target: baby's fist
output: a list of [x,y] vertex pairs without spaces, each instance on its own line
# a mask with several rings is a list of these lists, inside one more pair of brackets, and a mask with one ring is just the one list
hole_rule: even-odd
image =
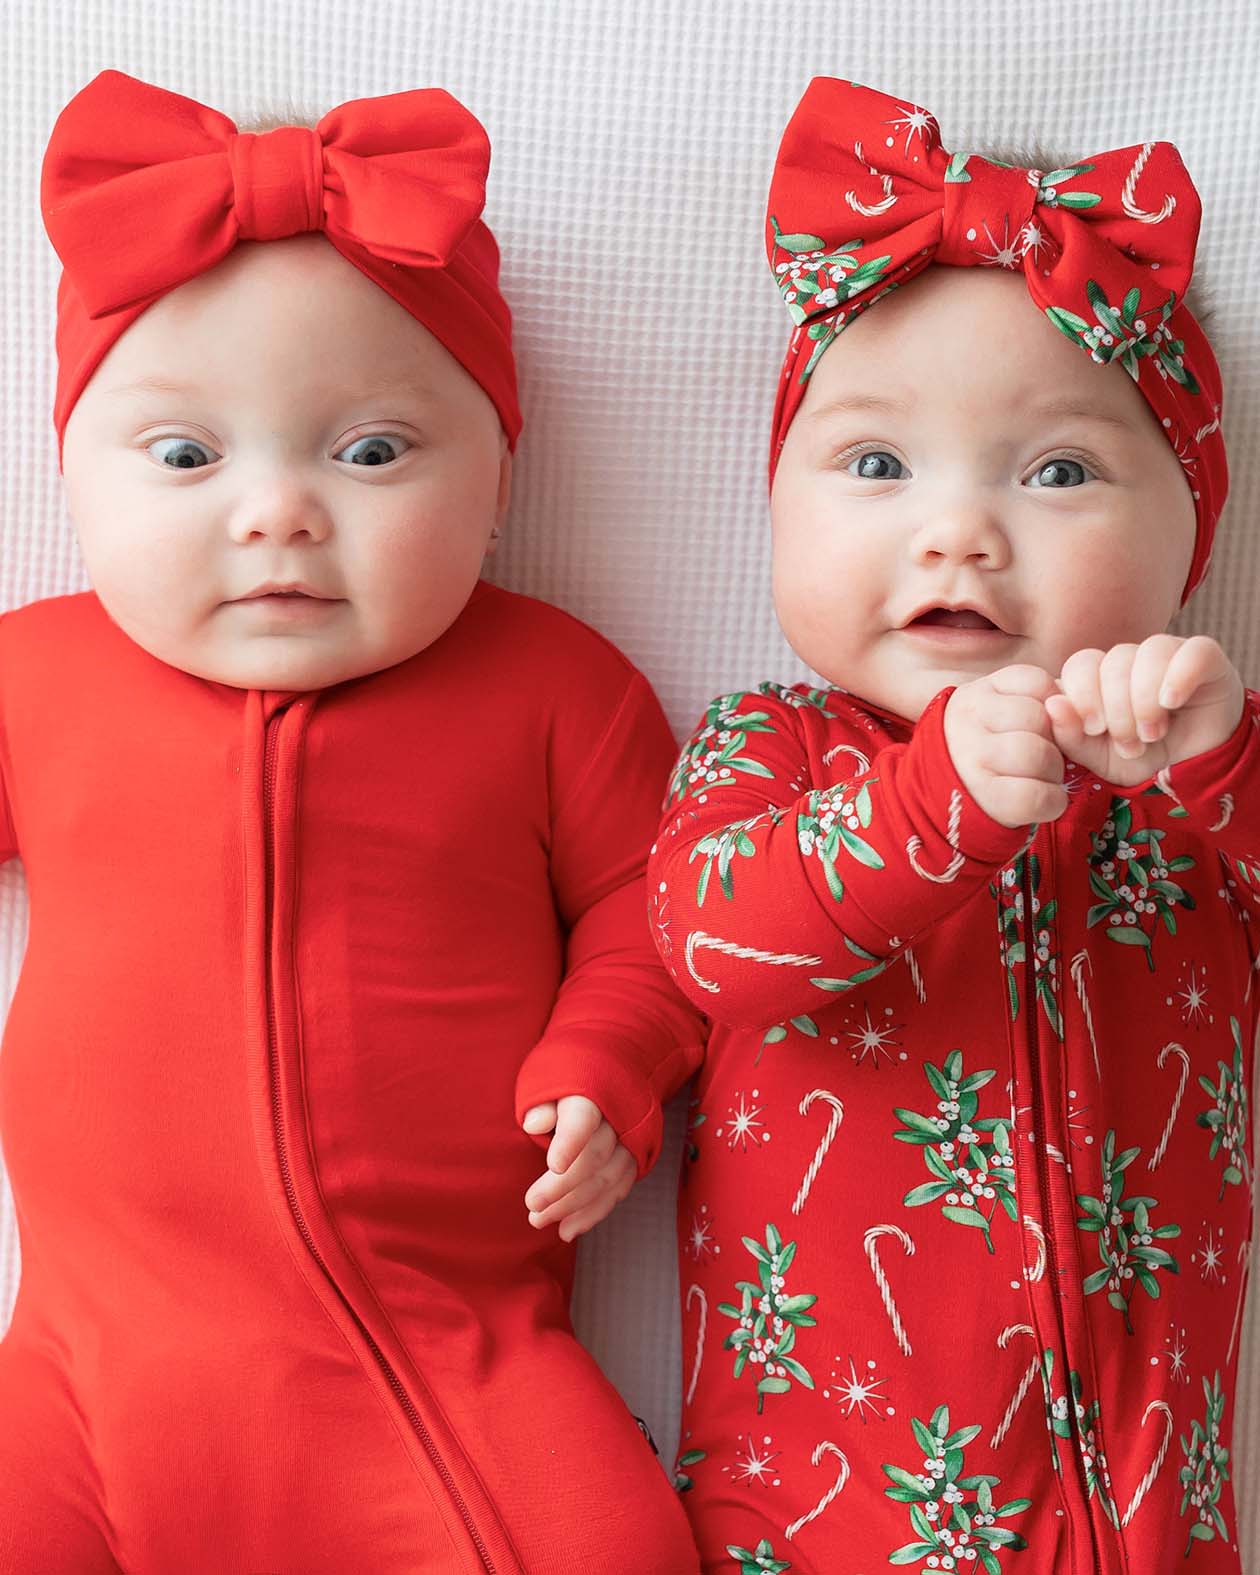
[[959,686],[947,701],[944,716],[944,734],[954,766],[972,798],[993,819],[1010,829],[1057,819],[1067,806],[1063,757],[1055,743],[1044,701],[1055,692],[1055,681],[1043,669],[1029,665],[1012,665]]
[[1137,644],[1121,644],[1106,650],[1084,649],[1067,658],[1057,684],[1061,691],[1045,703],[1055,739],[1063,754],[1113,786],[1133,786],[1182,761],[1215,747],[1229,737],[1241,717],[1244,699],[1243,681],[1218,642],[1205,636],[1183,638],[1162,632]]
[[592,1100],[576,1095],[530,1109],[523,1118],[523,1129],[533,1136],[554,1132],[548,1151],[548,1169],[524,1194],[530,1224],[539,1229],[558,1223],[560,1238],[569,1242],[604,1219],[632,1188],[638,1172],[635,1157],[619,1141],[615,1131]]

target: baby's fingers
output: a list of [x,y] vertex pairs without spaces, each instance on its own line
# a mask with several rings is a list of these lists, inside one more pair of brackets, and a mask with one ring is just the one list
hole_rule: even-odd
[[1167,732],[1169,715],[1160,698],[1170,662],[1184,642],[1176,635],[1158,634],[1143,641],[1134,655],[1130,680],[1130,696],[1138,737],[1144,743],[1156,743]]
[[1191,636],[1181,643],[1169,660],[1158,697],[1159,704],[1170,710],[1178,709],[1189,701],[1198,689],[1208,683],[1229,679],[1233,673],[1233,665],[1218,642],[1206,636]]
[[561,1239],[570,1240],[579,1232],[573,1228],[575,1217],[587,1216],[587,1224],[579,1226],[582,1230],[606,1216],[628,1191],[633,1183],[636,1168],[633,1156],[620,1146],[600,1170],[544,1209],[530,1211],[529,1224],[541,1229],[553,1224],[560,1224]]
[[617,1136],[610,1124],[602,1121],[600,1127],[574,1161],[565,1171],[557,1174],[549,1169],[533,1183],[525,1195],[526,1207],[532,1211],[540,1211],[587,1180],[608,1162],[617,1145]]
[[547,1161],[549,1170],[559,1174],[567,1170],[597,1130],[603,1120],[602,1112],[594,1102],[582,1095],[564,1096],[558,1102],[555,1135],[548,1150]]
[[[1087,648],[1073,653],[1064,663],[1058,681],[1062,695],[1071,705],[1080,721],[1082,734],[1095,737],[1105,731],[1106,725],[1099,674],[1104,653],[1099,649]],[[1062,707],[1057,705],[1052,709],[1047,700],[1047,712],[1058,725],[1066,725]]]

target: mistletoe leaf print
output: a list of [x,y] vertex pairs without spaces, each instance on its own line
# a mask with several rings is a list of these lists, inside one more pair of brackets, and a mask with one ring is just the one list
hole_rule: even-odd
[[821,863],[828,888],[835,901],[843,900],[844,886],[836,866],[836,858],[841,849],[867,867],[876,870],[885,868],[883,857],[858,833],[870,826],[874,814],[870,787],[879,780],[868,776],[855,791],[850,783],[809,792],[804,808],[797,815],[798,846],[805,859],[816,855]]
[[1000,947],[1004,965],[1012,1023],[1018,1018],[1020,1003],[1019,978],[1024,969],[1030,944],[1033,952],[1034,991],[1037,1003],[1056,1037],[1063,1038],[1063,1021],[1058,1001],[1059,961],[1055,947],[1055,921],[1058,909],[1057,898],[1043,904],[1038,894],[1041,882],[1041,863],[1035,854],[1021,854],[1000,872],[998,881],[989,885],[990,894],[996,899]]
[[738,1281],[735,1289],[742,1295],[739,1305],[720,1303],[717,1311],[735,1320],[737,1325],[726,1337],[723,1349],[734,1350],[734,1377],[739,1380],[746,1370],[762,1373],[757,1382],[758,1414],[762,1412],[766,1395],[787,1393],[794,1381],[811,1390],[815,1387],[813,1377],[793,1354],[798,1329],[815,1327],[816,1319],[808,1313],[818,1298],[812,1294],[788,1294],[785,1277],[796,1255],[796,1242],[784,1243],[775,1224],[766,1226],[765,1246],[752,1237],[742,1237],[744,1246],[757,1262],[758,1282]]
[[705,860],[697,884],[697,905],[702,906],[708,892],[712,871],[716,868],[722,893],[729,900],[734,899],[732,861],[737,856],[754,857],[758,849],[749,832],[768,820],[773,824],[781,817],[772,812],[737,822],[701,839],[691,851],[689,863],[701,857]]
[[1221,1424],[1226,1398],[1222,1390],[1218,1369],[1210,1386],[1206,1378],[1202,1380],[1206,1407],[1203,1422],[1192,1421],[1190,1439],[1181,1434],[1180,1441],[1187,1463],[1180,1468],[1179,1478],[1184,1490],[1179,1513],[1184,1516],[1192,1506],[1196,1517],[1189,1529],[1185,1556],[1191,1553],[1195,1541],[1212,1541],[1217,1535],[1228,1541],[1228,1529],[1218,1506],[1225,1482],[1229,1480],[1229,1451],[1220,1444]]
[[734,783],[737,773],[772,779],[773,771],[747,753],[751,735],[776,732],[765,710],[741,710],[744,701],[754,698],[749,691],[738,691],[718,697],[707,708],[701,725],[684,747],[676,764],[666,799],[666,807]]
[[[1147,308],[1148,316],[1138,316],[1139,304],[1135,286],[1127,292],[1119,308],[1110,302],[1103,287],[1094,278],[1086,281],[1086,302],[1094,315],[1094,324],[1060,305],[1043,308],[1052,325],[1075,343],[1082,345],[1096,363],[1108,364],[1118,360],[1136,383],[1143,359],[1153,358],[1156,371],[1162,379],[1172,378],[1194,396],[1200,392],[1198,382],[1184,360],[1185,342],[1175,337],[1168,323],[1177,302],[1173,291],[1160,308]],[[1062,193],[1052,205],[1077,208],[1093,206],[1099,199],[1090,193]],[[1158,310],[1158,321],[1147,318]]]
[[1181,1226],[1174,1224],[1152,1225],[1150,1216],[1158,1201],[1151,1196],[1124,1196],[1124,1173],[1141,1151],[1135,1147],[1116,1153],[1114,1128],[1108,1130],[1101,1150],[1102,1189],[1100,1198],[1078,1193],[1077,1201],[1085,1213],[1077,1222],[1080,1230],[1097,1235],[1102,1267],[1085,1277],[1083,1290],[1087,1296],[1106,1288],[1108,1303],[1123,1313],[1126,1331],[1132,1336],[1131,1301],[1137,1284],[1153,1299],[1161,1295],[1157,1272],[1180,1273],[1176,1257],[1155,1243],[1181,1235]]
[[1082,1400],[1082,1381],[1075,1368],[1069,1371],[1070,1394],[1055,1394],[1053,1387],[1054,1351],[1045,1347],[1040,1364],[1053,1466],[1056,1472],[1062,1471],[1057,1440],[1074,1441],[1084,1473],[1088,1498],[1098,1497],[1103,1512],[1117,1529],[1120,1524],[1117,1507],[1112,1496],[1110,1474],[1096,1431],[1102,1403],[1096,1398],[1087,1407]]
[[893,1134],[895,1140],[922,1147],[925,1165],[933,1179],[909,1190],[902,1201],[907,1208],[940,1202],[942,1217],[953,1223],[981,1230],[988,1252],[995,1252],[990,1227],[999,1206],[1013,1222],[1019,1217],[1014,1192],[1014,1164],[1007,1121],[997,1117],[979,1118],[977,1092],[995,1077],[995,1070],[981,1070],[964,1076],[962,1052],[951,1050],[941,1068],[926,1062],[923,1069],[937,1099],[935,1116],[903,1108],[893,1109],[903,1126]]
[[1154,826],[1134,830],[1131,800],[1113,796],[1107,818],[1092,839],[1093,849],[1089,859],[1089,887],[1100,901],[1087,910],[1086,928],[1105,923],[1104,934],[1114,942],[1143,949],[1149,970],[1155,971],[1154,942],[1160,922],[1171,935],[1178,933],[1174,908],[1195,909],[1195,900],[1172,876],[1194,867],[1196,861],[1189,856],[1167,857],[1161,849],[1166,830]]
[[880,958],[865,949],[848,935],[842,937],[847,948],[860,958],[872,965],[846,977],[811,977],[810,983],[821,990],[831,993],[845,992],[878,976],[890,966],[893,957]]
[[915,1539],[890,1552],[888,1562],[895,1565],[924,1564],[930,1569],[960,1570],[975,1562],[990,1575],[1001,1575],[1001,1549],[1026,1549],[1026,1540],[1014,1530],[996,1523],[1031,1508],[1031,1500],[1023,1498],[996,1505],[993,1491],[1001,1481],[993,1474],[964,1475],[964,1449],[983,1431],[980,1425],[964,1426],[951,1433],[948,1407],[940,1405],[926,1424],[917,1418],[910,1419],[916,1443],[923,1453],[923,1470],[917,1473],[891,1463],[881,1466],[893,1485],[883,1490],[890,1499],[907,1505]]
[[1213,1133],[1208,1158],[1215,1160],[1223,1147],[1227,1159],[1222,1174],[1219,1198],[1223,1200],[1226,1184],[1245,1184],[1250,1190],[1252,1175],[1248,1146],[1248,1096],[1243,1063],[1241,1032],[1238,1020],[1231,1014],[1230,1024],[1234,1047],[1232,1063],[1217,1060],[1220,1071],[1219,1085],[1202,1074],[1198,1083],[1215,1103],[1197,1116],[1197,1124]]
[[726,1551],[731,1558],[740,1565],[740,1575],[773,1575],[780,1575],[791,1568],[790,1562],[775,1557],[771,1543],[768,1539],[761,1539],[754,1551],[735,1545],[727,1545]]

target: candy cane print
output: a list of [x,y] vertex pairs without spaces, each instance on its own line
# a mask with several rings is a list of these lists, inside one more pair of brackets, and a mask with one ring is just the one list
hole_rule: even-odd
[[1129,217],[1144,223],[1159,223],[1169,216],[1176,208],[1176,197],[1166,193],[1159,211],[1144,210],[1136,205],[1135,196],[1136,184],[1153,149],[1155,143],[1145,142],[1124,183],[1122,190],[1122,206]]
[[[990,1448],[997,1449],[1006,1436],[1021,1405],[1039,1371],[1040,1365],[1038,1357],[1034,1357],[1022,1376],[1003,1417],[990,1440]],[[1006,1349],[1015,1334],[1025,1335],[1036,1341],[1034,1328],[1025,1324],[1014,1324],[1007,1327],[999,1334],[997,1342],[1000,1349]]]
[[688,971],[699,987],[711,993],[719,993],[720,987],[716,982],[706,979],[697,971],[694,961],[694,952],[699,949],[712,949],[741,959],[780,966],[820,966],[823,960],[820,956],[773,953],[745,946],[709,935],[704,932],[691,932],[687,938],[685,956]]
[[1238,1336],[1246,1292],[1252,1252],[1252,1241],[1244,1240],[1239,1247],[1238,1258],[1242,1265],[1236,1311],[1227,1354],[1227,1362],[1232,1360],[1236,1341]]
[[845,199],[854,211],[865,216],[876,216],[890,209],[898,199],[893,193],[892,178],[886,174],[880,175],[876,168],[866,163],[860,142],[855,142],[854,153],[859,162],[865,165],[870,174],[879,177],[884,195],[881,201],[872,205],[867,205],[859,200],[854,189],[846,190]]
[[1086,964],[1092,974],[1092,961],[1089,957],[1087,950],[1083,949],[1072,958],[1070,967],[1071,975],[1080,1001],[1093,1055],[1097,1075],[1101,1080],[1101,1068],[1097,1045],[1084,975]]
[[912,948],[905,947],[903,954],[909,968],[917,999],[923,1005],[926,1001],[926,992],[918,962]]
[[1217,832],[1225,828],[1232,816],[1234,805],[1234,800],[1231,794],[1219,795],[1218,802],[1221,812],[1220,817],[1216,823],[1208,829],[1212,832]]
[[955,853],[941,874],[934,874],[923,868],[918,861],[917,855],[923,844],[918,835],[911,835],[906,844],[906,854],[912,868],[921,878],[937,883],[948,883],[954,880],[965,862],[964,856],[958,849],[957,838],[962,808],[962,793],[956,789],[951,792],[946,833],[946,840]]
[[1181,1065],[1177,1086],[1167,1121],[1160,1140],[1148,1163],[1148,1170],[1154,1171],[1164,1156],[1177,1117],[1189,1074],[1190,1066],[1188,1054],[1178,1043],[1170,1042],[1160,1050],[1157,1059],[1157,1067],[1162,1069],[1169,1055],[1174,1054],[1179,1058]]
[[1170,1407],[1161,1400],[1150,1401],[1143,1414],[1141,1424],[1144,1428],[1147,1418],[1154,1409],[1161,1412],[1164,1418],[1164,1431],[1163,1438],[1151,1465],[1135,1491],[1121,1519],[1121,1527],[1127,1526],[1154,1482],[1164,1462],[1174,1429],[1173,1416]]
[[1023,1272],[1025,1279],[1031,1282],[1039,1280],[1044,1276],[1047,1259],[1047,1249],[1045,1233],[1039,1222],[1028,1215],[1024,1215],[1021,1220],[1025,1228],[1033,1235],[1037,1250],[1037,1255],[1033,1267],[1024,1266]]
[[791,1212],[799,1215],[828,1150],[836,1135],[844,1115],[843,1105],[835,1095],[822,1089],[814,1089],[803,1098],[799,1107],[800,1115],[805,1116],[814,1102],[820,1100],[827,1104],[832,1111],[826,1131],[806,1172],[795,1200],[791,1207]]
[[700,1305],[700,1315],[693,1367],[685,1399],[688,1405],[692,1402],[703,1358],[707,1319],[707,1295],[700,1285],[694,1283],[689,1287],[686,1298],[685,1310],[689,1311],[692,1303],[693,1295],[698,1296]]
[[840,1469],[833,1484],[812,1510],[786,1528],[785,1536],[789,1541],[806,1524],[819,1516],[843,1489],[849,1477],[849,1465],[843,1452],[831,1442],[824,1440],[815,1447],[811,1457],[811,1464],[816,1467],[820,1465],[824,1456],[829,1453],[840,1460]]
[[822,761],[824,767],[829,767],[836,757],[841,754],[846,754],[854,758],[857,775],[863,774],[870,770],[870,763],[869,758],[853,745],[845,744],[837,744],[823,754]]
[[897,1225],[881,1224],[869,1228],[864,1235],[865,1251],[884,1306],[903,1354],[912,1355],[912,1348],[903,1326],[890,1289],[888,1279],[878,1259],[878,1238],[891,1234],[899,1240],[907,1257],[912,1256],[915,1251],[914,1243],[907,1233]]

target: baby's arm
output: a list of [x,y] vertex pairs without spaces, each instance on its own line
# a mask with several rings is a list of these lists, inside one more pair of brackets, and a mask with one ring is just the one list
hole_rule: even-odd
[[[829,777],[812,782],[800,710],[769,693],[751,693],[717,700],[687,746],[675,774],[673,799],[649,866],[649,887],[658,905],[657,944],[679,986],[716,1021],[766,1028],[814,1013],[883,970],[921,932],[968,901],[1027,842],[1030,822],[1062,813],[1062,760],[1050,744],[1042,700],[1053,684],[1038,668],[1013,667],[955,690],[944,689],[927,705],[908,742],[886,745],[870,760],[873,740],[856,718],[825,755]],[[825,702],[844,716],[846,699],[838,693]]]
[[[686,1081],[702,1057],[702,1025],[673,986],[653,950],[648,922],[644,865],[658,816],[660,790],[677,751],[665,717],[647,681],[617,656],[615,669],[594,683],[584,674],[557,725],[565,733],[552,741],[557,807],[552,820],[551,875],[557,906],[568,932],[565,975],[545,1031],[519,1071],[516,1093],[517,1120],[535,1137],[555,1130],[548,1148],[548,1170],[529,1190],[526,1203],[537,1226],[565,1221],[562,1234],[570,1238],[603,1217],[659,1155],[663,1132],[663,1105]],[[598,726],[591,715],[592,698],[603,699]],[[595,661],[611,661],[602,644]]]

